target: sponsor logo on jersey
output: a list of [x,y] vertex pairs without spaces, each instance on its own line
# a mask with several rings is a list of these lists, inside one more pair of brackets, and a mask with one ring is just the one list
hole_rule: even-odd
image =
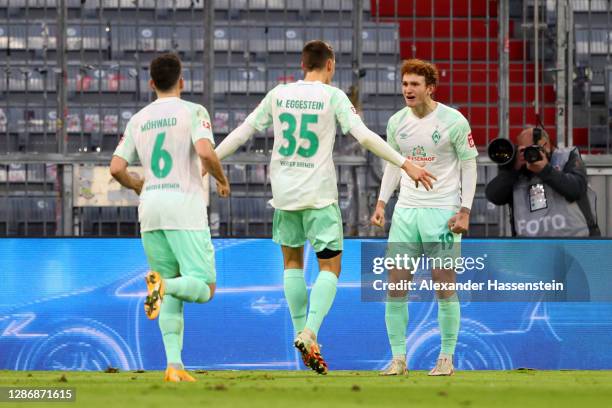
[[471,132],[470,132],[467,137],[469,146],[470,148],[474,148],[475,146],[475,145]]
[[435,144],[437,145],[441,138],[441,136],[437,129],[436,129],[432,135],[433,136],[431,136],[434,143]]
[[202,125],[205,129],[209,129],[209,131],[212,127],[210,122],[205,120],[203,122],[202,120]]
[[402,140],[403,140],[407,139],[409,135],[407,133],[403,132],[399,134],[399,138]]
[[422,145],[418,145],[413,147],[411,152],[412,154],[407,156],[408,159],[417,162],[432,162],[435,160],[435,156],[428,156],[426,151],[424,147]]

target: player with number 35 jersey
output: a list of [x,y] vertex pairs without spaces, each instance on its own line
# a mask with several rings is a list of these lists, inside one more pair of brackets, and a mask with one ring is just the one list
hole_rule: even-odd
[[[434,178],[429,172],[407,160],[379,137],[365,126],[347,96],[339,89],[329,85],[335,71],[335,60],[333,50],[326,42],[316,40],[307,43],[302,50],[302,67],[306,78],[294,83],[279,85],[270,91],[255,110],[215,149],[221,160],[231,154],[255,133],[274,126],[274,143],[271,155],[270,174],[273,199],[271,203],[275,210],[273,224],[273,240],[281,245],[284,258],[284,290],[296,334],[294,345],[300,350],[305,364],[320,374],[327,374],[327,365],[321,356],[316,337],[323,320],[334,300],[340,268],[341,253],[343,248],[343,226],[338,201],[336,174],[332,155],[338,123],[343,133],[349,133],[365,147],[377,155],[403,169],[412,179],[430,189]],[[319,261],[320,272],[312,288],[309,303],[303,271],[303,249],[306,239],[310,241]]]

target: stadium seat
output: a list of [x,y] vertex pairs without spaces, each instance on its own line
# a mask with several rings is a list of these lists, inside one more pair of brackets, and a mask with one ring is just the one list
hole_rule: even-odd
[[589,10],[592,12],[601,12],[605,13],[605,12],[609,11],[609,0],[573,0],[572,7],[575,12],[589,12]]
[[[246,50],[246,30],[241,27],[232,27],[231,31],[228,26],[221,26],[219,27],[215,27],[214,36],[214,49],[217,51],[226,51],[241,52]],[[199,30],[195,32],[199,35]],[[201,35],[203,38],[203,30]]]
[[303,78],[303,74],[301,70],[288,68],[286,69],[272,68],[267,70],[267,78],[268,86],[270,89],[277,85],[277,84],[294,82]]
[[396,67],[392,66],[389,66],[385,68],[367,68],[365,78],[364,76],[363,88],[364,92],[370,94],[396,95],[401,92],[400,83]]
[[12,24],[8,27],[7,34],[11,36],[9,37],[10,45],[10,49],[15,50],[25,50],[27,41],[27,26],[17,25],[12,25]]
[[267,41],[267,49],[271,52],[301,52],[303,46],[306,38],[311,38],[305,34],[306,29],[295,27],[275,27],[273,26],[268,28],[266,37]]
[[[413,37],[421,39],[438,38],[453,38],[457,39],[480,38],[480,39],[493,38],[497,37],[498,25],[496,20],[488,21],[481,19],[464,20],[458,19],[436,19],[435,25],[426,19],[418,19],[413,21],[411,17],[401,17],[399,33],[402,38],[411,38]],[[509,31],[512,32],[512,27]]]
[[610,38],[612,38],[612,32],[608,29],[592,29],[590,30],[585,28],[581,29],[577,28],[575,32],[575,42],[577,58],[580,58],[594,54],[601,54],[606,55],[611,52],[610,42]]
[[362,36],[363,52],[366,54],[390,54],[394,55],[399,51],[398,46],[398,25],[394,23],[375,24],[371,23],[364,23],[364,28],[362,32]]
[[472,0],[468,2],[467,0],[437,0],[434,2],[415,0],[391,1],[383,1],[371,0],[370,9],[373,16],[389,17],[397,15],[404,17],[414,16],[431,18],[436,17],[469,17],[497,17],[497,12],[496,2],[491,2],[487,0]]
[[258,67],[253,67],[249,69],[241,68],[233,69],[229,71],[229,91],[232,93],[258,93],[262,94],[268,91],[265,86],[265,78],[266,74],[263,65]]

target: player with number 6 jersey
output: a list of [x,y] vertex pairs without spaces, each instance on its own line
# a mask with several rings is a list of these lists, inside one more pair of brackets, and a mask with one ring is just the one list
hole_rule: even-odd
[[[181,62],[174,54],[165,54],[154,59],[150,64],[151,86],[158,98],[141,110],[129,120],[122,139],[115,151],[110,166],[112,176],[123,185],[140,195],[139,214],[143,245],[151,270],[146,276],[147,294],[144,307],[149,320],[158,317],[168,365],[164,380],[174,382],[195,380],[184,369],[181,357],[183,338],[183,302],[205,303],[211,299],[215,290],[216,277],[213,248],[208,226],[202,179],[203,170],[211,174],[217,181],[217,190],[221,196],[229,195],[229,184],[213,148],[214,142],[209,115],[204,107],[181,99],[180,95],[184,85],[181,75]],[[132,164],[139,160],[144,170],[144,180],[135,177],[127,171],[128,164]]]
[[[332,155],[338,122],[343,133],[349,133],[370,151],[401,168],[414,180],[429,189],[435,179],[429,172],[407,160],[379,137],[365,126],[345,93],[330,84],[335,71],[335,60],[332,47],[322,41],[315,40],[305,44],[302,53],[302,69],[305,73],[305,79],[292,83],[279,85],[270,91],[255,110],[215,149],[220,159],[227,157],[243,144],[257,131],[262,131],[273,125],[274,140],[270,166],[272,197],[271,203],[275,210],[273,224],[273,240],[281,245],[284,259],[284,290],[296,334],[294,345],[301,353],[305,364],[320,374],[327,374],[327,365],[321,355],[317,340],[318,331],[334,300],[340,269],[341,254],[343,247],[343,226],[338,201],[336,174]],[[318,258],[320,272],[312,288],[309,302],[303,271],[303,253],[305,241],[309,240]]]

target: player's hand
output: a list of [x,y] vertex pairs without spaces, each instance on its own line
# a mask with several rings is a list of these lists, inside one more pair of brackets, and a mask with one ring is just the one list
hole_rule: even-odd
[[430,190],[433,188],[433,181],[438,179],[428,171],[422,167],[414,164],[410,160],[406,160],[402,166],[402,169],[407,173],[409,177],[415,181],[415,185],[418,189],[419,183],[420,181],[428,192]]
[[133,188],[132,186],[133,191],[135,191],[137,195],[140,195],[144,184],[144,179],[142,178],[133,177]]
[[384,206],[377,204],[376,208],[370,220],[372,225],[384,228],[385,222],[385,213]]
[[450,218],[448,222],[448,227],[451,232],[458,234],[462,234],[468,231],[469,223],[469,213],[460,211]]
[[228,180],[226,179],[222,184],[218,181],[216,182],[217,192],[220,197],[225,198],[229,197],[230,193],[230,188]]

